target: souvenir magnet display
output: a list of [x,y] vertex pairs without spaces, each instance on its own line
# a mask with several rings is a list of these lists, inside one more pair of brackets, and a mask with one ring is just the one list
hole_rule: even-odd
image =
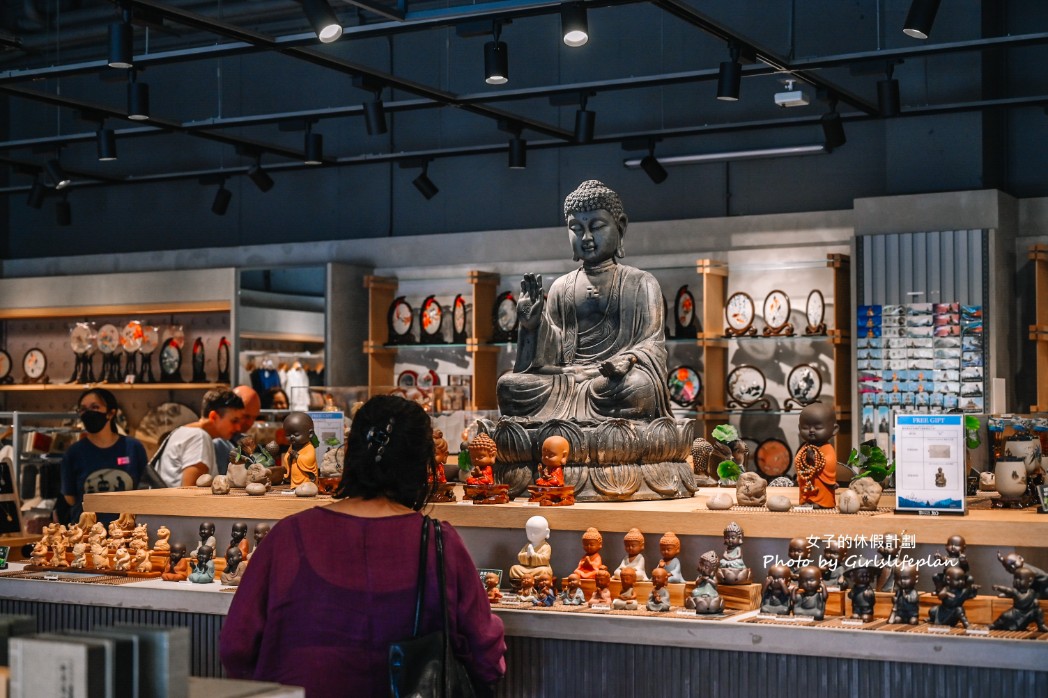
[[466,326],[466,301],[461,294],[455,296],[452,309],[452,328],[453,332],[452,339],[453,343],[465,343],[467,335]]
[[822,380],[821,375],[816,367],[809,364],[799,364],[792,369],[788,375],[786,383],[788,392],[790,396],[784,403],[785,409],[791,409],[792,405],[802,407],[818,400],[822,386]]
[[807,326],[805,330],[805,335],[825,335],[827,331],[827,327],[824,321],[825,305],[823,294],[816,289],[811,291],[808,297],[805,310]]
[[230,341],[224,336],[220,338],[217,351],[217,365],[218,371],[217,382],[226,384],[230,384]]
[[759,406],[765,409],[770,409],[770,403],[764,396],[766,388],[766,379],[762,371],[756,367],[749,365],[742,365],[737,367],[728,374],[726,382],[726,389],[729,399],[727,407],[737,407],[746,408]]
[[683,407],[691,407],[697,402],[701,393],[702,383],[699,374],[692,368],[688,366],[679,366],[669,372],[667,384],[671,401]]
[[747,294],[743,292],[737,292],[728,298],[725,307],[725,314],[727,325],[725,329],[725,335],[729,337],[736,336],[756,336],[756,329],[752,327],[755,311],[753,299]]
[[107,323],[102,325],[98,330],[96,338],[98,350],[103,354],[101,380],[105,382],[115,383],[123,380],[120,369],[120,359],[117,350],[120,346],[120,332],[115,325]]
[[515,342],[517,335],[517,326],[518,322],[515,297],[509,290],[500,294],[496,299],[493,311],[493,342]]
[[22,365],[24,374],[23,382],[28,383],[47,383],[48,379],[46,374],[47,364],[47,359],[42,349],[36,347],[28,349],[23,357]]
[[423,302],[419,313],[420,327],[420,342],[424,344],[437,344],[444,343],[442,328],[444,316],[443,308],[434,296],[430,294]]
[[192,352],[192,382],[206,382],[205,367],[205,358],[204,343],[202,338],[198,337],[194,342]]
[[788,295],[780,290],[773,290],[766,296],[763,307],[765,326],[763,330],[764,336],[790,336],[794,335],[794,329],[789,320],[791,305]]
[[387,316],[389,344],[396,345],[411,344],[415,343],[411,331],[414,316],[414,312],[403,296],[396,298],[391,304]]
[[686,284],[677,291],[674,314],[676,326],[675,338],[695,338],[697,334],[694,297],[690,292]]

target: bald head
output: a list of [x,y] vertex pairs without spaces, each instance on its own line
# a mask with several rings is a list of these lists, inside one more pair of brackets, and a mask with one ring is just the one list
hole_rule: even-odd
[[238,433],[244,433],[250,431],[258,417],[261,409],[261,401],[257,392],[249,386],[241,385],[234,388],[233,392],[243,401],[244,407],[243,416],[238,427]]

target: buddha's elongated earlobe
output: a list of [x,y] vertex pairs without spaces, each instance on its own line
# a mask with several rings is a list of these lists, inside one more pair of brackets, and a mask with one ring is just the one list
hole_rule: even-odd
[[624,249],[624,244],[621,238],[615,253],[616,258],[624,258],[625,254]]

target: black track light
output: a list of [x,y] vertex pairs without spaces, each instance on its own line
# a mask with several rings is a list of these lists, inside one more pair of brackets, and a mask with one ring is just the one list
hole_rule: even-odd
[[128,118],[132,120],[141,121],[150,119],[149,93],[149,87],[147,83],[137,82],[132,74],[131,82],[128,83]]
[[493,28],[493,40],[485,44],[484,52],[485,74],[485,80],[486,84],[499,85],[508,83],[508,48],[505,42],[500,41],[501,26],[497,21]]
[[836,110],[836,100],[831,100],[830,107],[830,111],[822,115],[821,120],[821,125],[824,135],[826,148],[830,152],[846,143],[846,136],[841,119],[840,115]]
[[63,198],[56,202],[55,209],[55,215],[56,225],[64,227],[71,225],[72,221],[71,206],[67,199],[63,197]]
[[319,165],[323,164],[323,134],[315,133],[308,129],[305,135],[304,149],[305,151],[304,164],[311,165]]
[[897,116],[900,112],[900,93],[898,80],[893,78],[893,66],[889,64],[886,71],[886,79],[878,81],[877,85],[878,95],[878,103],[879,113],[881,117],[886,118]]
[[923,40],[929,37],[941,0],[913,0],[904,24],[903,32],[910,37]]
[[260,158],[247,170],[247,175],[259,190],[263,192],[267,192],[273,188],[274,182],[270,176],[264,170],[261,165]]
[[34,209],[40,209],[42,206],[47,193],[47,187],[41,182],[38,176],[34,181],[27,198],[27,205]]
[[650,147],[648,155],[641,159],[640,166],[649,177],[655,184],[660,184],[667,179],[668,174],[664,167],[659,162],[654,155],[654,147]]
[[508,165],[510,169],[526,169],[526,164],[527,144],[526,140],[517,135],[510,139],[509,144],[509,161]]
[[113,68],[126,69],[133,67],[133,28],[129,21],[119,21],[109,24],[109,48],[108,65]]
[[563,42],[570,47],[579,47],[585,45],[588,41],[588,20],[586,8],[580,4],[566,4],[561,6],[561,19]]
[[96,134],[97,156],[99,161],[113,161],[117,159],[117,154],[116,139],[114,130],[100,126]]
[[589,143],[593,140],[595,125],[595,112],[587,110],[587,97],[584,93],[581,98],[580,103],[580,108],[576,113],[574,135],[575,142],[581,144]]
[[734,45],[730,45],[730,60],[726,62],[721,62],[718,77],[717,99],[724,101],[738,101],[740,92],[742,72],[739,60],[739,48]]
[[232,192],[225,187],[225,182],[223,181],[216,193],[210,210],[215,214],[221,216],[225,215],[227,211],[232,198]]
[[413,180],[413,184],[420,193],[428,200],[432,199],[440,191],[428,176],[428,162],[422,166],[422,172]]
[[71,184],[71,179],[64,171],[57,159],[50,159],[45,164],[45,170],[48,176],[51,180],[56,190],[63,189]]
[[377,91],[374,100],[363,103],[366,127],[368,135],[381,135],[387,133],[387,125],[385,116],[384,105],[379,94]]
[[342,36],[343,28],[337,17],[326,0],[301,0],[305,15],[322,43],[330,43],[336,41]]

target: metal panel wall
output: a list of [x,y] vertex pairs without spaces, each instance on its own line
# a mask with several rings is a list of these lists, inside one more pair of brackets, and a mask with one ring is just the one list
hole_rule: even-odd
[[987,274],[989,230],[959,230],[858,236],[857,241],[858,268],[860,276],[857,285],[857,305],[958,302],[971,305],[988,305]]

